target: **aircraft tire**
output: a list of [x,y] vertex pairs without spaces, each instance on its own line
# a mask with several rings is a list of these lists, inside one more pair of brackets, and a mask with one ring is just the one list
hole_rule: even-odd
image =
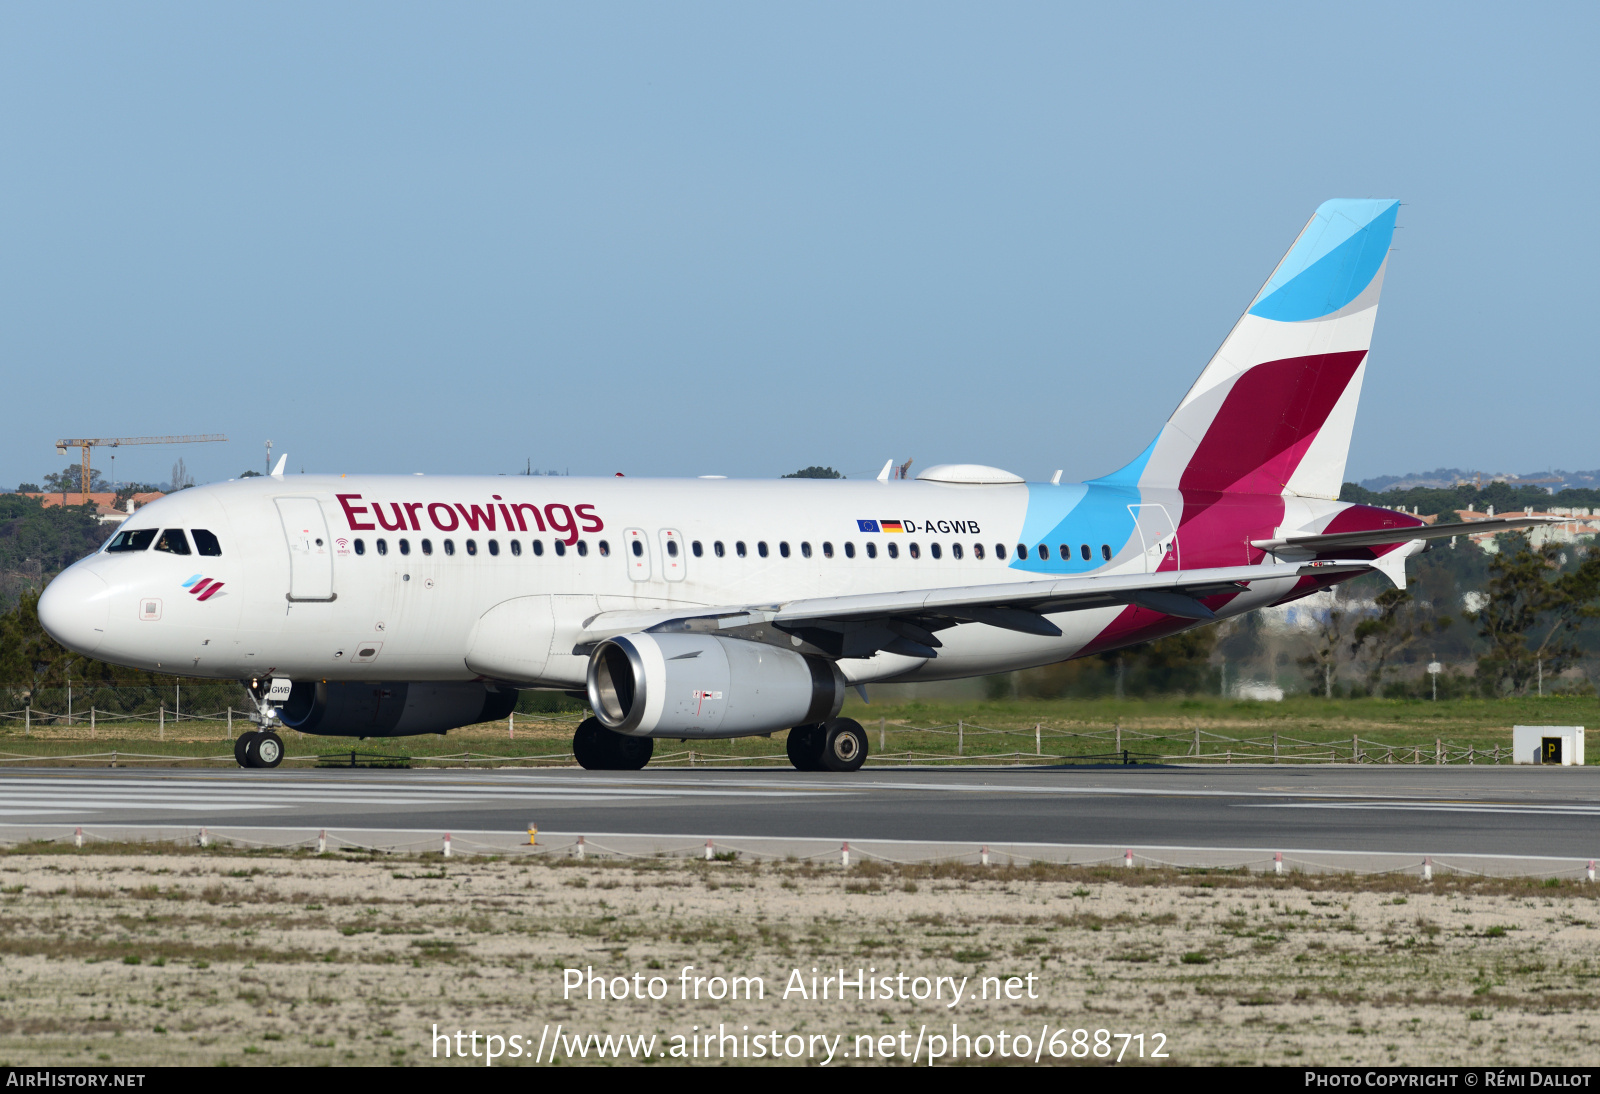
[[234,754],[236,761],[241,768],[247,768],[253,765],[249,761],[247,750],[248,746],[248,734],[238,736],[234,743]]
[[787,735],[786,746],[786,753],[793,767],[797,770],[805,772],[822,771],[821,752],[823,741],[822,727],[815,725],[803,725],[792,728]]
[[653,738],[625,736],[606,729],[607,770],[636,771],[645,767],[653,756]]
[[592,717],[582,721],[575,731],[573,739],[573,753],[578,764],[586,770],[609,770],[605,746],[604,735],[609,732],[597,718]]
[[284,755],[283,743],[276,733],[268,731],[248,735],[246,747],[246,757],[251,767],[266,768],[276,768],[282,762]]
[[836,772],[854,772],[862,766],[868,754],[867,734],[860,724],[852,719],[840,718],[825,724],[820,759],[820,764],[823,769]]

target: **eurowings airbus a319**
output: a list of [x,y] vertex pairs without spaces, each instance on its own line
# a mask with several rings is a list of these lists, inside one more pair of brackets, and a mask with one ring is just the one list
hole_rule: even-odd
[[99,551],[58,575],[38,602],[42,625],[64,647],[131,668],[246,681],[259,712],[235,748],[241,765],[274,767],[284,755],[278,724],[309,734],[373,737],[434,733],[507,716],[523,688],[584,693],[594,712],[574,733],[573,753],[586,769],[639,769],[651,758],[654,738],[725,738],[787,731],[787,755],[799,770],[855,771],[868,756],[868,735],[840,712],[848,688],[877,682],[951,679],[1034,667],[1123,647],[1296,599],[1372,569],[1403,585],[1405,559],[1449,531],[1397,512],[1338,500],[1399,203],[1391,200],[1334,200],[1321,205],[1152,443],[1125,467],[1087,483],[1034,483],[988,465],[931,466],[913,481],[874,481],[285,475],[281,472],[176,492],[136,512]]

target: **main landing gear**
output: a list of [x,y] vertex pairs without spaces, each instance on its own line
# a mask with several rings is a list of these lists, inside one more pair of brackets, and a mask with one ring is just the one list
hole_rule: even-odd
[[867,734],[859,723],[850,718],[838,718],[829,722],[795,727],[789,731],[786,743],[787,756],[797,770],[810,772],[819,771],[852,772],[860,769],[868,754]]
[[280,737],[271,730],[245,732],[235,740],[234,755],[240,766],[247,768],[276,768],[283,761],[284,747]]
[[632,737],[617,733],[607,728],[596,718],[590,717],[579,724],[573,738],[573,753],[579,764],[587,770],[640,771],[653,756],[653,739],[646,737]]

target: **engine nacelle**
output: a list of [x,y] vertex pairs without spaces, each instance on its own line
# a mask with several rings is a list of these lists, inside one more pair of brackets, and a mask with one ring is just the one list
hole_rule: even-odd
[[506,717],[515,706],[519,693],[514,689],[496,689],[479,683],[368,683],[300,681],[293,684],[288,700],[277,710],[283,725],[307,734],[364,737],[392,737],[433,733]]
[[597,718],[610,729],[633,736],[665,736],[691,738],[722,738],[758,734],[833,719],[842,707],[847,684],[833,662],[767,644],[703,634],[636,633],[605,640],[592,652],[587,673],[588,695]]

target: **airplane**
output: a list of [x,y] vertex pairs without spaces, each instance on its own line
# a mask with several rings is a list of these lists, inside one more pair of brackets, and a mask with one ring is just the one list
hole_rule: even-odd
[[[649,762],[656,738],[721,739],[786,731],[787,757],[800,771],[857,771],[868,756],[868,735],[841,711],[847,690],[880,682],[942,680],[1026,669],[1125,647],[1297,599],[1372,570],[1403,586],[1407,558],[1460,528],[1429,526],[1410,514],[1338,501],[1399,202],[1346,198],[1321,204],[1154,440],[1125,467],[1084,483],[1032,482],[992,466],[944,463],[905,481],[883,472],[873,481],[322,475],[284,475],[284,456],[270,475],[185,489],[138,510],[98,552],[63,571],[40,596],[38,615],[49,635],[75,653],[138,669],[244,681],[257,708],[234,750],[241,766],[272,768],[284,758],[279,726],[310,734],[381,737],[435,733],[508,716],[523,688],[582,694],[593,709],[572,738],[576,762],[591,770],[637,770]],[[1520,517],[1474,523],[1475,533],[1539,523]]]

